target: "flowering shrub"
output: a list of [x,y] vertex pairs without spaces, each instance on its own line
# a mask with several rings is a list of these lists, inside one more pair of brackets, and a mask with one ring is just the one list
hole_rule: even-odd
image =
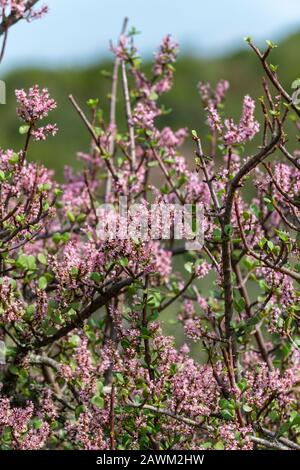
[[8,33],[10,28],[21,20],[25,20],[29,22],[36,19],[40,19],[42,16],[48,12],[48,8],[46,4],[41,7],[36,9],[35,6],[39,0],[0,0],[0,38],[3,34],[4,38],[0,52],[0,63],[2,61],[7,43]]
[[38,9],[33,9],[38,0],[0,0],[0,6],[1,10],[0,17],[2,19],[3,27],[9,27],[21,19],[25,19],[28,21],[39,18],[48,12],[48,7],[45,5]]
[[[155,120],[165,112],[160,97],[172,87],[177,47],[170,36],[165,37],[155,57],[151,76],[145,75],[131,35],[124,30],[117,45],[112,47],[116,57],[112,79],[111,110],[109,118],[103,114],[96,99],[88,100],[89,111],[85,113],[72,95],[69,99],[91,138],[90,154],[78,153],[84,168],[77,174],[67,167],[64,185],[57,185],[50,170],[27,160],[32,140],[44,140],[58,131],[56,125],[43,122],[57,105],[48,92],[35,85],[28,91],[16,90],[17,114],[22,122],[20,131],[24,136],[23,150],[0,150],[0,335],[6,346],[6,364],[1,366],[0,413],[0,448],[5,449],[250,449],[256,448],[299,449],[299,341],[297,337],[299,318],[300,245],[299,230],[299,153],[288,150],[285,126],[289,117],[298,130],[300,112],[267,60],[273,45],[262,52],[248,39],[268,78],[260,104],[263,116],[260,125],[253,98],[245,96],[239,124],[230,118],[224,103],[229,84],[223,79],[214,90],[210,84],[199,83],[200,98],[207,112],[207,129],[199,131],[160,129]],[[176,240],[142,240],[131,237],[120,239],[100,236],[97,228],[102,219],[111,224],[115,215],[101,206],[104,201],[115,207],[120,196],[126,196],[131,203],[204,204],[204,244],[201,251],[186,250]],[[188,342],[195,341],[202,352],[202,361],[193,359],[187,343],[176,349],[173,338],[163,335],[159,318],[167,308],[182,326]],[[116,115],[117,89],[121,77],[127,128],[121,132]],[[12,14],[24,16],[35,2],[2,2],[2,7],[11,7]],[[195,145],[195,161],[187,161],[181,148],[186,139]],[[255,137],[258,151],[249,156],[246,143]],[[250,184],[254,197],[250,201],[247,189]],[[199,137],[210,132],[207,142]]]

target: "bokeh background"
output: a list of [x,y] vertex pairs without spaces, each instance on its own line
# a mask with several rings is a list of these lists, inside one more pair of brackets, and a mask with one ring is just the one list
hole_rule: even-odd
[[[51,120],[57,123],[60,129],[59,134],[45,142],[33,144],[28,158],[40,161],[55,171],[58,179],[62,181],[64,165],[80,166],[76,156],[78,151],[87,151],[89,147],[89,137],[67,99],[71,92],[83,106],[89,98],[99,98],[108,119],[110,82],[102,71],[111,72],[113,56],[109,49],[109,41],[117,39],[124,17],[129,17],[130,27],[134,26],[141,34],[136,36],[136,43],[143,58],[145,69],[149,68],[154,51],[165,34],[169,33],[180,43],[180,53],[176,68],[175,83],[172,91],[163,96],[163,103],[173,111],[161,119],[160,126],[185,127],[197,129],[203,137],[208,132],[197,88],[198,81],[211,81],[213,85],[221,78],[229,80],[231,85],[226,106],[228,116],[239,118],[243,97],[247,92],[256,99],[262,94],[261,81],[262,69],[253,53],[244,42],[244,36],[251,36],[258,45],[265,47],[265,39],[271,39],[280,46],[272,52],[271,62],[279,66],[278,73],[286,88],[290,90],[292,82],[300,76],[299,48],[300,42],[300,0],[242,0],[152,0],[148,2],[136,0],[44,0],[50,7],[49,15],[29,25],[25,22],[20,23],[10,30],[6,55],[0,67],[0,79],[5,80],[7,87],[7,105],[0,106],[0,147],[17,149],[22,146],[23,137],[18,134],[19,123],[15,113],[14,88],[26,88],[36,83],[49,88],[51,94],[58,102],[58,109],[52,113]],[[174,313],[175,305],[165,315],[166,331],[175,335],[178,344],[183,340]],[[187,144],[184,153],[192,163],[193,148]],[[206,278],[200,289],[205,290],[214,280]],[[176,258],[177,269],[182,271],[185,260]],[[120,116],[124,107],[119,102]]]
[[300,38],[300,0],[212,0],[208,2],[204,0],[152,0],[148,2],[136,0],[45,0],[50,10],[46,17],[29,25],[25,22],[20,23],[10,30],[6,55],[0,67],[0,79],[5,80],[7,85],[7,106],[0,106],[0,148],[18,147],[22,142],[22,136],[18,136],[19,123],[15,115],[14,89],[27,87],[35,83],[47,87],[60,106],[51,117],[59,125],[60,131],[57,137],[32,146],[29,157],[41,161],[55,170],[58,178],[62,179],[64,164],[78,166],[76,152],[88,150],[89,139],[81,123],[68,102],[68,94],[73,93],[82,105],[89,98],[99,97],[104,110],[108,111],[108,95],[111,82],[103,76],[103,71],[111,71],[112,54],[109,49],[109,41],[117,39],[124,16],[129,16],[130,25],[142,32],[135,38],[147,69],[156,48],[165,34],[170,33],[180,43],[180,52],[173,91],[163,96],[164,104],[173,111],[161,120],[160,125],[195,128],[203,133],[207,131],[196,86],[199,80],[215,83],[221,78],[229,79],[231,86],[228,101],[228,113],[234,117],[239,116],[243,94],[249,93],[256,98],[261,94],[260,80],[262,73],[260,65],[243,40],[244,36],[251,36],[258,44],[263,45],[266,39],[271,39],[281,46],[272,54],[272,63],[279,65],[279,72],[286,87],[290,88],[291,82],[300,76],[299,50]]

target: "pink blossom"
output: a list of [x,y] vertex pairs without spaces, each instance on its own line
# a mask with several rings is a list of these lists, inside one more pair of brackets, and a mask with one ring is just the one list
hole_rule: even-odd
[[252,431],[251,426],[244,427],[240,427],[232,423],[224,424],[220,427],[220,435],[225,445],[225,450],[253,450],[253,444],[250,438]]
[[215,90],[211,87],[210,83],[198,82],[198,90],[203,103],[206,108],[209,107],[217,108],[217,107],[224,99],[227,92],[229,88],[229,82],[226,80],[220,80],[217,84]]
[[121,35],[119,39],[119,42],[117,47],[111,46],[112,51],[113,51],[116,56],[117,57],[122,60],[126,60],[128,57],[128,52],[129,54],[128,47],[128,37],[124,35]]
[[244,99],[242,116],[239,125],[235,124],[232,119],[225,120],[225,125],[227,129],[224,135],[224,141],[226,145],[230,145],[239,143],[243,143],[249,140],[252,140],[259,130],[259,123],[255,119],[254,115],[255,107],[255,103],[249,95],[246,95]]
[[159,145],[167,147],[177,147],[181,146],[184,142],[184,141],[188,134],[186,129],[180,129],[175,132],[174,132],[168,127],[164,127],[160,133],[159,138]]
[[32,135],[34,138],[34,140],[39,141],[46,140],[47,134],[52,134],[50,135],[54,136],[56,135],[58,131],[58,127],[56,125],[48,124],[48,125],[41,127],[37,128],[37,129],[32,131]]
[[151,107],[140,102],[141,103],[138,103],[134,110],[132,118],[132,124],[142,129],[147,130],[153,130],[154,126],[154,119],[160,114],[160,110]]
[[57,107],[55,100],[51,98],[47,89],[45,88],[40,90],[37,84],[29,89],[28,93],[21,89],[15,91],[16,96],[19,106],[17,109],[17,113],[22,120],[28,123],[31,123],[35,121],[40,120],[48,116],[49,112]]
[[16,290],[13,279],[6,277],[0,278],[0,320],[10,323],[19,320],[24,312],[24,306],[21,301]]
[[203,263],[198,266],[197,265],[196,272],[197,277],[201,279],[207,275],[210,271],[212,267],[210,266],[212,265],[205,261]]
[[168,35],[164,37],[162,42],[158,51],[155,55],[155,59],[154,70],[155,75],[160,75],[163,73],[166,66],[175,62],[178,48],[178,44],[173,41],[171,35]]
[[212,105],[211,104],[208,108],[208,112],[209,114],[208,118],[208,122],[211,128],[216,130],[220,133],[222,132],[223,128],[223,126],[221,118],[216,108]]
[[[21,19],[22,17],[28,21],[41,18],[45,14],[48,12],[48,7],[45,5],[38,9],[32,9],[32,3],[28,0],[0,0],[0,8],[6,10],[6,17],[8,14],[12,14]],[[1,12],[0,16],[3,13]]]

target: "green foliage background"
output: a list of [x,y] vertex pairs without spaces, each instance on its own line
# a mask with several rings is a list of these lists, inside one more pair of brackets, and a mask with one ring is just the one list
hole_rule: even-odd
[[[57,70],[35,69],[27,69],[17,70],[4,77],[7,85],[7,106],[0,106],[0,147],[17,149],[22,146],[23,137],[18,134],[19,123],[15,113],[15,105],[14,88],[28,88],[35,83],[49,88],[51,95],[58,101],[58,109],[51,114],[51,121],[57,122],[60,130],[56,138],[49,138],[45,143],[33,143],[28,158],[43,162],[47,167],[55,169],[58,179],[62,180],[64,165],[80,166],[76,158],[77,151],[88,151],[90,138],[68,100],[68,96],[71,92],[83,106],[87,99],[98,97],[103,108],[105,117],[108,121],[108,111],[109,101],[107,97],[110,91],[110,80],[102,75],[101,70],[111,71],[112,63],[107,61],[84,69],[61,69]],[[240,114],[243,96],[248,93],[256,99],[262,94],[261,79],[263,73],[260,63],[252,51],[244,49],[231,55],[213,59],[201,59],[180,54],[176,69],[175,82],[173,90],[162,97],[165,106],[172,109],[171,113],[160,118],[160,126],[169,125],[175,128],[182,127],[195,128],[204,136],[207,132],[204,115],[197,89],[197,81],[211,81],[214,85],[220,78],[229,79],[231,86],[228,96],[226,114],[238,118]],[[278,73],[288,91],[293,80],[300,76],[299,52],[300,32],[283,41],[278,48],[272,51],[271,62],[279,65]],[[192,159],[192,148],[187,148],[187,154]],[[149,64],[145,62],[145,69],[149,68]],[[124,106],[119,102],[119,107]]]

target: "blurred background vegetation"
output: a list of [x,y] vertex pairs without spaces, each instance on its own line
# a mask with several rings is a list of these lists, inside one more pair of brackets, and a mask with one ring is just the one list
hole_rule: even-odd
[[[64,165],[71,165],[78,168],[79,164],[76,157],[77,151],[89,151],[89,136],[68,100],[68,96],[71,92],[88,113],[85,103],[90,98],[99,98],[101,106],[104,110],[104,118],[109,119],[109,95],[111,83],[102,71],[111,72],[112,62],[107,61],[84,68],[60,69],[24,68],[13,71],[4,77],[7,85],[7,106],[0,106],[0,148],[21,148],[24,137],[18,134],[19,123],[15,113],[15,104],[14,89],[19,88],[26,88],[35,83],[48,88],[51,94],[58,102],[58,107],[50,116],[52,122],[56,122],[60,129],[57,136],[40,143],[33,143],[29,155],[30,159],[43,162],[46,166],[55,170],[58,179],[62,181]],[[226,115],[239,118],[243,97],[247,92],[256,99],[262,94],[261,79],[263,73],[260,63],[252,51],[244,49],[228,55],[211,59],[202,59],[180,54],[176,67],[175,80],[173,90],[161,97],[165,107],[173,111],[159,119],[159,126],[184,127],[198,130],[204,137],[208,131],[197,87],[199,81],[210,81],[214,86],[220,78],[228,79],[231,85],[226,104]],[[292,82],[300,76],[299,55],[300,33],[291,36],[280,43],[279,47],[273,50],[270,61],[278,66],[278,73],[285,87],[290,91]],[[186,156],[192,160],[192,148],[186,147]],[[119,116],[123,114],[123,101],[119,99]],[[145,61],[144,66],[146,70],[151,66]],[[259,105],[257,114],[259,118]]]

